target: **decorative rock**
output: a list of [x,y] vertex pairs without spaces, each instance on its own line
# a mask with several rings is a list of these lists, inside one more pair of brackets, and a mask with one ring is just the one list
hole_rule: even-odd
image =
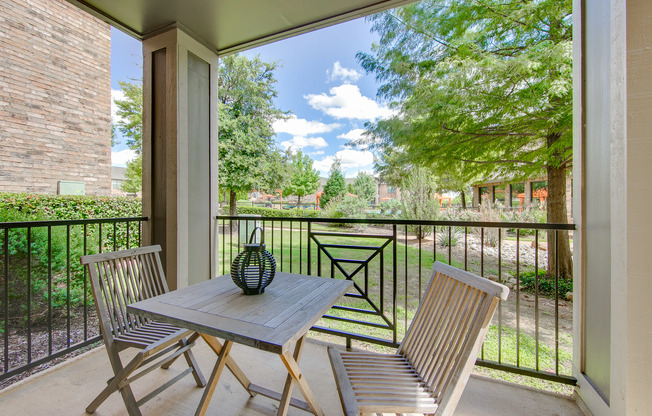
[[569,291],[565,295],[566,300],[571,301],[573,300],[573,293]]

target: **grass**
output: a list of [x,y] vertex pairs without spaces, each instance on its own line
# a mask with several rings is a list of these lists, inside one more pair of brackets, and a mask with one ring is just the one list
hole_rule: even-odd
[[[412,240],[406,242],[404,236],[399,236],[396,246],[396,280],[393,279],[394,273],[393,261],[394,247],[391,240],[382,252],[383,256],[377,255],[368,264],[368,272],[365,277],[364,268],[354,276],[353,280],[391,322],[395,312],[397,340],[401,340],[419,304],[421,290],[425,290],[430,278],[433,259],[433,251],[420,250],[419,243]],[[555,350],[540,341],[537,362],[536,345],[533,337],[521,331],[517,359],[516,331],[502,324],[499,352],[498,331],[495,326],[490,327],[483,349],[483,359],[555,373]],[[291,231],[285,222],[282,230],[280,222],[275,222],[273,227],[266,223],[265,238],[267,250],[271,252],[277,261],[277,271],[308,274],[308,234],[305,226],[300,230],[295,223]],[[375,235],[387,233],[387,237],[368,238],[340,235],[344,233],[356,233],[355,229],[312,224],[312,231],[337,233],[341,234],[315,237],[323,244],[367,246],[379,246],[388,241],[390,231],[383,229],[366,231]],[[492,377],[567,394],[568,386],[533,378],[476,366],[476,372]],[[318,325],[343,331],[392,340],[393,333],[392,329],[371,327],[350,322],[322,319]],[[310,271],[312,275],[319,275],[327,277],[344,278],[342,271],[335,267],[331,269],[330,259],[322,253],[320,271],[316,242],[312,241],[310,245]],[[238,254],[237,240],[220,239],[220,272],[229,273],[231,260]],[[372,254],[373,250],[357,250],[346,248],[327,248],[333,258],[365,260]],[[386,323],[381,317],[365,314],[358,314],[334,309],[329,311],[330,315],[382,324]],[[571,374],[572,354],[565,349],[560,349],[559,374]],[[371,309],[365,300],[346,297],[339,304],[356,308]],[[356,347],[387,352],[393,349],[356,341]],[[497,274],[497,265],[485,260],[485,275]],[[448,250],[439,248],[437,254],[437,260],[448,263]],[[468,259],[467,264],[470,270],[479,272],[481,266],[477,260]],[[341,262],[342,269],[349,274],[359,265]],[[464,268],[464,260],[453,257],[449,261],[455,267]],[[332,336],[324,334],[313,334],[318,338],[334,340]],[[396,297],[396,312],[392,308],[394,293]],[[381,286],[381,274],[384,278]]]

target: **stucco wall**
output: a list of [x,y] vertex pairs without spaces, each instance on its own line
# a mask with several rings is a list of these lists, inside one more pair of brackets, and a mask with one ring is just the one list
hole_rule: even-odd
[[2,0],[0,6],[0,192],[56,193],[58,180],[84,182],[87,195],[109,195],[111,191],[110,148],[110,30],[108,25],[63,0]]

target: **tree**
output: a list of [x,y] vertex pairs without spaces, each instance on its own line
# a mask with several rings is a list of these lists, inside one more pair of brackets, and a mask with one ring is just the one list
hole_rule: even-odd
[[373,202],[373,201],[377,194],[377,188],[375,179],[370,175],[364,172],[359,172],[352,186],[353,188],[353,194],[357,195],[359,199],[368,203]]
[[284,152],[274,148],[267,162],[267,166],[266,181],[262,188],[264,190],[271,194],[276,193],[278,189],[284,191],[290,182],[293,167],[292,164],[292,154],[287,150]]
[[122,187],[122,190],[128,193],[136,193],[142,190],[142,154],[139,154],[136,158],[129,161],[126,164],[125,176],[127,177],[127,182],[126,180]]
[[126,143],[129,148],[137,153],[137,157],[127,162],[125,174],[127,181],[123,184],[122,188],[125,192],[132,193],[138,193],[142,188],[142,81],[130,82],[118,81],[124,95],[124,99],[114,99],[117,109],[116,113],[119,117],[116,125],[112,124],[112,145],[114,144],[115,138],[115,125],[126,139]]
[[[365,69],[383,83],[379,91],[380,97],[396,100],[397,116],[366,126],[372,134],[366,141],[380,151],[390,148],[414,165],[431,167],[436,171],[460,172],[463,177],[490,177],[503,176],[515,180],[547,173],[549,189],[547,203],[549,223],[567,223],[565,179],[572,162],[572,41],[571,0],[426,0],[405,7],[373,16],[373,30],[380,34],[380,42],[373,46],[371,54],[358,53],[358,58]],[[556,269],[555,261],[558,253],[560,274],[569,277],[573,274],[568,234],[560,231],[559,254],[554,243],[549,244],[549,271]],[[554,234],[549,232],[549,242],[554,241]]]
[[346,185],[341,168],[341,163],[339,158],[335,158],[331,166],[329,177],[325,186],[324,187],[324,193],[321,197],[320,201],[320,205],[322,208],[326,206],[330,200],[338,196],[343,196],[346,192]]
[[302,197],[315,192],[318,188],[319,184],[319,175],[317,170],[313,169],[313,161],[308,155],[304,155],[300,149],[292,157],[292,165],[291,178],[288,184],[284,189],[288,194],[292,194],[298,197],[297,205],[300,207],[302,203],[300,201]]
[[111,145],[112,147],[118,143],[116,136],[116,127],[114,123],[112,121],[111,126]]
[[220,122],[219,137],[219,188],[229,190],[230,215],[236,215],[236,195],[237,191],[265,188],[269,184],[266,177],[272,158],[272,154],[275,150],[273,139],[274,131],[271,124],[276,120],[284,117],[284,113],[275,107],[273,101],[277,94],[274,88],[276,81],[272,73],[279,65],[275,62],[264,62],[258,57],[249,59],[242,55],[230,55],[221,59],[219,70],[219,118]]
[[126,139],[127,146],[138,154],[142,153],[142,112],[143,92],[141,79],[134,82],[130,82],[120,81],[118,82],[125,97],[124,99],[114,99],[117,109],[116,113],[119,118],[116,123],[119,130]]
[[[424,220],[426,221],[435,220],[439,211],[439,207],[434,198],[435,189],[434,178],[426,168],[415,168],[407,176],[402,185],[402,215],[404,219],[413,220]],[[432,227],[409,226],[410,232],[412,232],[420,239],[422,239],[432,232]]]

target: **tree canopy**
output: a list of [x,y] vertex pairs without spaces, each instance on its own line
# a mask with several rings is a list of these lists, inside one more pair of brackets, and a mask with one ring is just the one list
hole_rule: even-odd
[[301,203],[301,197],[314,193],[319,188],[319,174],[317,170],[313,169],[313,161],[308,155],[304,155],[301,150],[299,150],[291,156],[291,176],[289,181],[284,189],[288,194],[292,194],[298,197],[297,205],[300,207]]
[[383,84],[378,92],[384,97],[397,100],[398,116],[370,125],[374,136],[371,144],[399,146],[414,164],[443,166],[463,163],[467,172],[474,170],[495,176],[497,169],[526,176],[544,171],[547,164],[565,168],[571,163],[572,121],[572,49],[571,0],[522,1],[518,0],[427,0],[371,17],[374,31],[380,33],[380,43],[374,45],[372,54],[359,53],[358,58],[366,70],[373,73]]
[[131,160],[126,163],[125,177],[127,178],[122,187],[122,190],[128,193],[136,193],[142,190],[142,154],[139,154],[137,157]]
[[[572,162],[572,2],[567,0],[425,0],[371,17],[374,31],[380,35],[380,42],[374,45],[370,54],[359,53],[358,58],[364,68],[382,82],[379,95],[393,101],[398,115],[368,125],[369,136],[363,140],[381,152],[388,149],[386,159],[396,166],[406,165],[431,167],[435,172],[453,172],[466,183],[475,177],[503,177],[514,180],[547,173],[549,182],[548,222],[567,222],[565,204],[565,175]],[[567,253],[560,260],[562,274],[570,275],[570,249],[561,242],[560,254]]]
[[346,193],[346,185],[339,158],[335,158],[331,166],[329,177],[325,186],[324,187],[324,193],[320,200],[320,206],[324,207],[333,199]]
[[231,215],[235,215],[236,191],[270,188],[267,173],[274,156],[271,154],[278,151],[274,144],[272,123],[278,119],[284,117],[284,113],[275,107],[273,101],[277,94],[273,72],[279,65],[275,62],[264,62],[258,57],[249,59],[242,55],[230,55],[221,59],[219,70],[219,118],[220,122],[219,135],[219,184],[221,188],[229,190]]
[[117,109],[116,113],[120,118],[116,123],[119,130],[126,139],[127,146],[138,154],[142,153],[142,121],[143,93],[141,80],[136,80],[133,82],[117,81],[124,95],[124,99],[114,99]]
[[377,190],[376,181],[372,176],[364,172],[359,172],[355,180],[352,185],[353,194],[357,195],[359,199],[368,203],[373,202],[377,194]]

